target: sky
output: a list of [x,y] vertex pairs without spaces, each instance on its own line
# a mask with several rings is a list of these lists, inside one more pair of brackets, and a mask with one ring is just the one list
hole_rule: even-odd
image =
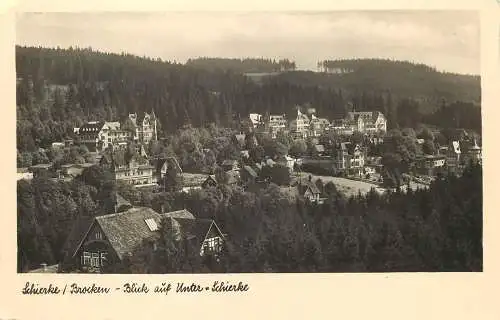
[[70,46],[91,47],[96,50],[119,53],[123,52],[184,63],[188,58],[209,57],[243,58],[247,57],[288,58],[296,61],[298,69],[315,70],[318,61],[328,59],[371,58],[385,58],[423,63],[444,71],[468,74],[480,74],[480,21],[476,11],[334,11],[311,13],[250,12],[246,13],[223,12],[101,13],[29,13],[19,14],[16,21],[16,42],[20,45],[66,48]]

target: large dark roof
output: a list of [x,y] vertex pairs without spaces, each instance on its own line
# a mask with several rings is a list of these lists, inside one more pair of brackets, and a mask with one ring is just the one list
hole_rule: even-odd
[[145,221],[147,219],[153,219],[158,226],[161,221],[161,215],[150,208],[142,207],[138,207],[136,208],[132,208],[124,212],[96,217],[96,221],[100,226],[110,243],[120,258],[132,252],[140,246],[144,240],[155,237],[156,232],[149,228]]
[[208,219],[202,219],[176,218],[175,221],[179,223],[181,231],[186,238],[195,238],[201,243],[205,238],[212,224],[212,220]]
[[144,240],[157,238],[158,234],[157,230],[151,230],[145,220],[152,218],[159,228],[161,223],[166,220],[174,222],[180,226],[180,232],[189,238],[195,237],[202,241],[209,230],[213,220],[201,219],[196,219],[193,214],[186,210],[181,210],[160,214],[150,208],[144,207],[135,207],[123,212],[95,217],[94,219],[76,222],[71,238],[72,242],[68,242],[68,252],[71,252],[71,258],[77,251],[77,250],[91,226],[93,221],[99,225],[107,239],[117,254],[120,259],[132,253],[141,246]]

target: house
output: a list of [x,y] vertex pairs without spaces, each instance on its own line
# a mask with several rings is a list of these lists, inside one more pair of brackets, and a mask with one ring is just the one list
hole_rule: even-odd
[[342,119],[337,119],[333,121],[330,125],[330,130],[336,132],[340,134],[349,135],[356,131],[361,133],[374,134],[380,132],[384,133],[387,132],[387,120],[383,114],[379,111],[361,112],[356,112],[348,112],[346,116]]
[[53,142],[51,145],[52,149],[56,150],[61,149],[62,149],[66,146],[64,142]]
[[83,170],[85,169],[80,166],[75,164],[65,164],[60,166],[59,175],[60,178],[74,178],[82,174]]
[[256,180],[258,176],[257,172],[251,167],[247,165],[245,165],[242,169],[240,174],[241,180],[244,183],[242,184],[248,185],[254,183],[255,183]]
[[317,156],[323,156],[325,153],[325,149],[324,145],[319,144],[315,144],[317,145],[314,145],[314,154]]
[[291,121],[289,129],[291,134],[294,139],[304,139],[308,137],[310,132],[310,121],[307,115],[302,113],[298,107],[297,108],[297,114],[296,118]]
[[180,165],[175,157],[168,157],[164,158],[161,158],[156,160],[155,169],[155,175],[158,185],[162,185],[167,172],[170,168],[175,168],[175,170],[179,173],[183,173],[182,169]]
[[261,126],[263,123],[263,118],[261,114],[254,113],[250,113],[249,116],[250,122],[251,122],[254,129]]
[[317,202],[320,200],[320,196],[321,192],[320,191],[314,182],[313,183],[311,177],[306,181],[302,181],[297,185],[298,187],[299,194],[306,199],[307,199],[312,202]]
[[296,160],[293,158],[287,155],[283,156],[281,156],[276,159],[276,163],[282,166],[284,166],[288,168],[290,173],[292,173],[293,172]]
[[33,173],[28,170],[30,169],[26,168],[17,168],[17,179],[18,181],[23,179],[27,180],[31,180],[33,177]]
[[361,176],[363,171],[364,163],[364,153],[360,145],[358,144],[352,145],[354,144],[350,144],[348,148],[349,154],[349,161],[348,174],[353,175]]
[[461,160],[461,150],[459,141],[453,141],[452,140],[451,145],[448,149],[447,147],[446,153],[439,153],[447,156],[446,162],[448,166],[455,167],[459,165]]
[[310,135],[317,137],[323,134],[323,133],[329,129],[330,123],[327,119],[323,118],[319,118],[317,117],[313,114],[312,116],[311,114],[310,127],[310,131],[311,131]]
[[387,130],[387,121],[385,117],[382,113],[378,111],[366,112],[356,112],[348,112],[346,119],[352,123],[353,121],[357,129],[354,131],[359,131],[363,133],[367,133],[386,132]]
[[353,128],[352,128],[347,120],[343,119],[334,119],[331,123],[328,130],[336,133],[340,135],[352,135],[354,132]]
[[349,175],[361,176],[363,173],[363,168],[365,164],[364,153],[360,145],[358,144],[352,144],[349,142],[341,142],[335,151],[335,169],[339,172],[343,172]]
[[270,115],[269,117],[268,124],[267,124],[269,132],[272,138],[274,139],[277,137],[277,133],[286,129],[287,125],[287,121],[285,116],[284,114],[282,115]]
[[239,170],[239,165],[237,160],[233,160],[227,159],[226,160],[225,159],[221,165],[224,171],[228,171]]
[[49,176],[52,177],[53,175],[52,167],[53,169],[53,164],[49,163],[51,164],[39,164],[31,166],[30,166],[28,170],[32,173],[32,177],[35,178],[43,176],[45,177]]
[[141,120],[136,113],[129,114],[128,118],[133,124],[135,128],[134,137],[133,135],[134,140],[138,141],[142,143],[147,144],[152,140],[157,141],[157,120],[154,111],[150,114],[146,112]]
[[202,188],[208,188],[217,186],[218,183],[217,182],[215,175],[209,175],[202,183]]
[[240,132],[234,136],[235,140],[235,141],[240,148],[244,148],[246,144],[246,135],[244,133]]
[[74,130],[80,137],[81,142],[92,152],[104,150],[111,146],[122,145],[132,140],[134,140],[147,145],[152,140],[157,140],[157,121],[154,112],[151,114],[145,113],[143,120],[139,121],[136,114],[129,114],[128,119],[133,123],[135,130],[126,130],[122,128],[120,122],[94,121],[87,122],[81,127]]
[[243,157],[241,158],[248,159],[250,158],[249,150],[241,150],[240,153],[240,155]]
[[444,168],[446,161],[446,155],[426,155],[416,159],[416,165],[415,167],[418,173],[424,175],[434,176]]
[[474,138],[474,144],[470,147],[468,149],[467,156],[468,160],[472,161],[473,162],[481,163],[482,156],[482,152],[481,148],[477,145],[477,142]]
[[117,151],[108,151],[103,154],[99,164],[110,171],[114,176],[117,181],[120,180],[138,187],[143,186],[150,186],[156,183],[153,173],[154,167],[150,165],[148,160],[136,153],[130,155],[125,151],[119,150]]
[[178,241],[181,237],[193,244],[199,246],[200,255],[207,256],[212,254],[217,255],[223,247],[224,237],[214,220],[207,219],[197,219],[188,210],[182,210],[164,213],[158,213],[151,208],[143,207],[133,207],[126,210],[111,214],[87,218],[82,218],[76,221],[64,247],[63,253],[64,257],[60,267],[60,271],[67,272],[77,271],[84,272],[101,272],[103,267],[110,266],[120,262],[129,257],[146,245],[151,244],[155,250],[161,224],[165,224],[167,232],[171,232]]

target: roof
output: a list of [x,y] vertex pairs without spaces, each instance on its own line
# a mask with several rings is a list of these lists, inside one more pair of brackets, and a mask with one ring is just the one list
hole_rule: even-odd
[[238,143],[243,146],[244,144],[245,146],[245,141],[246,135],[242,133],[238,134],[236,134],[235,137]]
[[255,170],[249,166],[247,165],[245,165],[243,169],[251,176],[255,178],[258,176]]
[[116,210],[123,211],[121,210],[126,210],[132,207],[132,204],[121,196],[121,195],[117,193],[116,196],[116,202],[115,206]]
[[30,170],[37,169],[50,169],[52,166],[52,164],[39,164],[35,165],[29,167]]
[[105,125],[108,129],[113,130],[120,130],[120,123],[118,122],[105,122],[103,126],[104,127]]
[[316,152],[324,152],[325,150],[324,146],[320,144],[318,144],[314,146]]
[[173,211],[161,214],[163,218],[173,218],[178,219],[176,218],[189,219],[195,219],[194,215],[192,213],[185,209],[181,210]]
[[128,254],[131,253],[141,245],[144,240],[152,238],[156,235],[156,231],[152,231],[145,222],[146,219],[152,219],[159,225],[161,222],[161,215],[154,211],[153,209],[145,207],[136,207],[123,212],[96,217],[96,221],[100,226],[114,250],[121,259]]
[[344,142],[340,143],[340,149],[343,150],[347,150],[349,145],[352,143],[349,142]]
[[382,113],[378,111],[365,111],[361,112],[348,112],[347,118],[348,116],[348,118],[357,120],[360,117],[364,119],[364,120],[368,120],[374,122],[376,121],[379,116],[382,116],[383,118],[383,113]]
[[231,165],[232,166],[238,163],[237,160],[233,160],[227,159],[223,161],[222,165],[227,166]]
[[302,181],[299,185],[300,191],[303,195],[309,188],[313,194],[319,194],[321,193],[316,184],[311,181]]
[[180,218],[173,219],[179,224],[181,233],[182,233],[188,238],[194,238],[199,240],[200,242],[204,240],[214,220],[208,219],[202,219]]
[[75,224],[67,243],[66,250],[70,257],[74,256],[94,221],[99,225],[108,240],[120,259],[133,252],[140,247],[144,240],[153,239],[158,235],[157,230],[151,230],[146,220],[151,219],[159,226],[165,218],[177,222],[180,226],[182,232],[188,236],[194,236],[202,240],[209,230],[213,220],[203,219],[196,219],[193,214],[186,210],[179,210],[160,214],[150,208],[144,207],[135,207],[123,212],[100,216],[93,218],[81,219]]

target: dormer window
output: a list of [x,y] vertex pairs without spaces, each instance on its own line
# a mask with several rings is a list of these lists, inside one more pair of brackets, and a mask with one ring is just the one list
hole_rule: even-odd
[[150,230],[151,231],[156,231],[158,230],[158,226],[155,220],[151,218],[147,219],[145,219],[145,222]]

